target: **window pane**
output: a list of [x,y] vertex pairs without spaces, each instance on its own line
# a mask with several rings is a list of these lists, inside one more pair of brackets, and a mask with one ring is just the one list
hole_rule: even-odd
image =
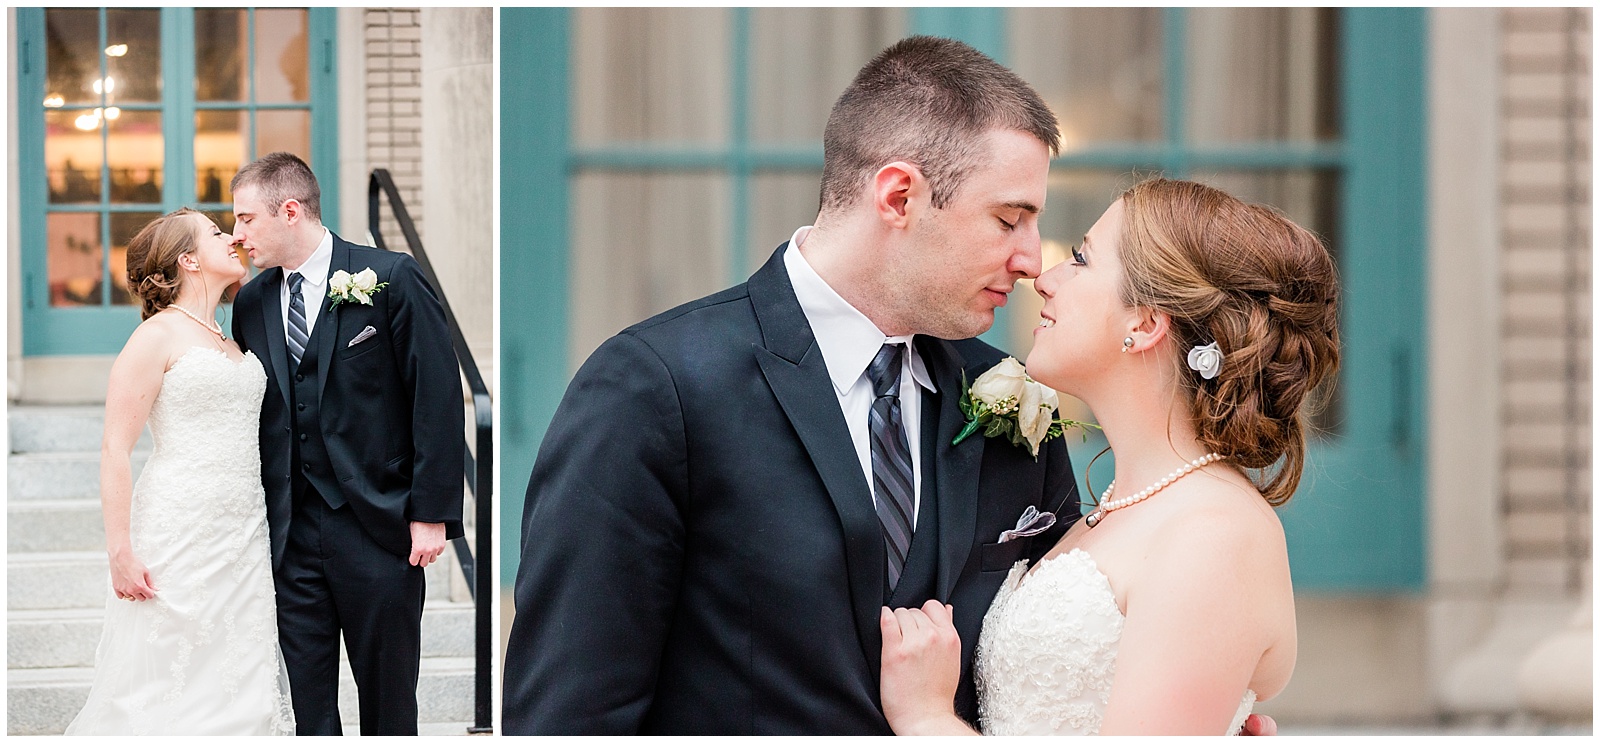
[[256,114],[256,147],[255,154],[257,158],[272,152],[285,151],[295,154],[312,166],[316,165],[311,158],[311,119],[309,110],[258,110]]
[[1163,25],[1161,9],[1108,8],[1020,8],[1007,11],[1011,19],[1009,41],[1014,70],[1037,90],[1061,122],[1063,152],[1099,143],[1158,141],[1164,137]]
[[1337,72],[1338,67],[1337,10],[1312,8],[1194,8],[1187,13],[1188,88],[1185,92],[1189,138],[1195,142],[1316,141],[1338,139]]
[[161,203],[162,197],[164,150],[161,114],[155,111],[119,111],[114,107],[105,109],[107,131],[107,149],[111,179],[111,202],[116,203]]
[[255,61],[257,80],[256,101],[262,103],[304,102],[309,100],[309,59],[307,51],[308,10],[302,9],[258,9],[256,13]]
[[162,215],[160,212],[138,212],[136,213],[114,213],[110,215],[110,222],[112,246],[110,251],[111,303],[117,305],[127,305],[136,303],[129,292],[127,284],[127,265],[126,260],[127,246],[135,234],[147,224]]
[[45,110],[45,164],[48,180],[50,203],[96,203],[100,200],[103,147],[100,126],[104,122],[91,111],[75,110]]
[[231,203],[230,181],[239,168],[249,160],[248,116],[245,112],[236,110],[203,110],[196,112],[196,134],[194,146],[194,155],[196,167],[196,201],[203,203]]
[[109,9],[107,13],[107,45],[105,49],[107,77],[105,85],[106,105],[113,106],[118,103],[145,102],[161,102],[162,85],[160,40],[161,36],[160,11],[152,9],[133,10]]
[[44,105],[99,104],[100,96],[94,89],[94,82],[100,78],[99,13],[94,9],[46,9],[47,91]]
[[746,251],[746,266],[752,274],[768,260],[777,246],[789,239],[799,226],[814,224],[818,211],[821,170],[757,174],[751,179],[749,244],[741,247]]
[[196,51],[196,100],[201,101],[246,101],[248,93],[248,68],[245,60],[248,49],[248,20],[246,11],[237,9],[196,9],[194,18]]
[[730,220],[727,178],[708,174],[605,173],[581,173],[572,179],[571,305],[573,330],[569,358],[578,364],[607,338],[631,324],[665,310],[728,286],[726,231]]
[[681,143],[722,143],[728,139],[729,101],[729,11],[722,9],[638,9],[581,8],[573,11],[572,41],[573,127],[574,144],[585,146],[622,142]]
[[47,263],[50,303],[52,307],[97,306],[101,304],[101,288],[104,267],[100,233],[101,217],[99,213],[70,213],[52,212],[47,215],[46,223]]
[[750,127],[753,141],[816,144],[820,141],[833,104],[865,63],[903,36],[907,21],[904,9],[866,8],[760,8],[751,11]]
[[[205,213],[225,232],[232,234],[235,222],[235,218],[231,210],[227,209],[209,210]],[[241,252],[240,257],[241,261],[249,268],[248,256]]]

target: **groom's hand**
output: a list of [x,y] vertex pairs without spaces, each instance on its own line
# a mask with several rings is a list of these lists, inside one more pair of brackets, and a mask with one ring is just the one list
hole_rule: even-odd
[[412,522],[409,524],[412,546],[409,561],[411,565],[425,567],[438,559],[445,546],[445,523]]

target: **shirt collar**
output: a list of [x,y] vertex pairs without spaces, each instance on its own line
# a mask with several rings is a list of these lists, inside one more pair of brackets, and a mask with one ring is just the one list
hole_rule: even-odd
[[912,378],[927,391],[937,391],[913,343],[915,335],[886,337],[872,321],[845,300],[818,274],[797,248],[812,228],[804,225],[795,232],[784,255],[784,262],[798,301],[812,329],[837,394],[844,395],[862,375],[885,343],[905,343],[910,353]]
[[315,251],[298,268],[285,272],[285,276],[291,273],[298,273],[304,277],[304,281],[318,287],[322,286],[328,279],[330,271],[332,247],[333,243],[331,232],[324,226],[324,233]]

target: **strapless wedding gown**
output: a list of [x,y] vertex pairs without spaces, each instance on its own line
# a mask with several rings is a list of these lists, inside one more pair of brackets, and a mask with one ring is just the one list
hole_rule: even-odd
[[[1097,734],[1109,701],[1123,619],[1109,582],[1086,551],[1075,549],[1042,562],[1031,576],[1026,561],[1015,563],[985,615],[976,650],[975,671],[982,731],[988,735]],[[1236,733],[1253,708],[1255,693],[1248,690],[1226,732]]]
[[287,678],[278,643],[275,599],[258,442],[259,416],[266,383],[264,368],[252,353],[236,363],[219,350],[197,347],[186,352],[166,373],[148,419],[155,446],[133,490],[130,526],[133,553],[146,564],[157,593],[152,601],[121,601],[108,589],[104,631],[96,654],[94,679],[86,705],[66,731],[70,734],[294,734],[294,721]]

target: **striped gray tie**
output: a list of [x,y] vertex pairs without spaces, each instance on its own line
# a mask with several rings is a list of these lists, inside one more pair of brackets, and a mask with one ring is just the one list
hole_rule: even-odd
[[299,365],[309,339],[304,303],[301,288],[304,278],[300,273],[291,273],[288,278],[290,297],[288,311],[288,321],[287,338],[289,351],[295,365]]
[[904,344],[885,344],[866,370],[875,395],[870,411],[869,426],[875,508],[882,527],[886,547],[888,584],[891,592],[895,588],[904,567],[913,532],[914,480],[911,456],[902,420],[899,392]]

